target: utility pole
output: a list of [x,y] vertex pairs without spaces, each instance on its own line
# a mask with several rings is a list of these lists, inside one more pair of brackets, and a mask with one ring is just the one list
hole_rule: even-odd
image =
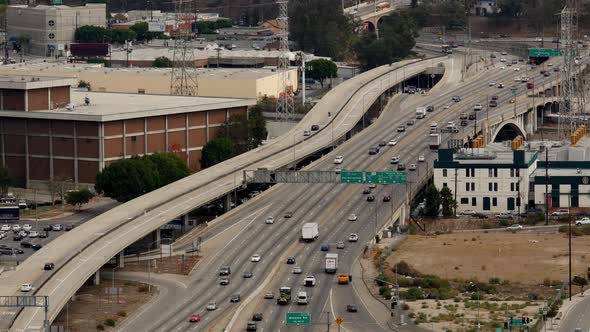
[[550,198],[548,188],[549,183],[548,164],[548,153],[549,147],[545,145],[545,175],[546,173],[545,182],[545,225],[549,225],[549,200]]
[[[455,168],[454,181],[454,197],[455,203],[457,200],[457,179],[458,175],[457,168]],[[457,214],[456,212],[457,208],[457,205],[459,204],[455,204],[454,207],[454,216],[458,215]]]
[[327,320],[326,318],[327,326],[327,332],[330,332],[330,311],[325,312],[327,313]]
[[569,273],[569,277],[568,281],[569,285],[569,299],[571,302],[572,298],[572,237],[571,218],[572,220],[571,211],[571,190],[570,188],[570,193],[568,193],[568,250],[569,262],[568,267]]

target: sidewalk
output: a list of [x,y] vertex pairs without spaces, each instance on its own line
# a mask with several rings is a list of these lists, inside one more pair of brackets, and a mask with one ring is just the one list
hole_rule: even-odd
[[545,328],[548,332],[549,330],[554,331],[559,331],[562,325],[569,319],[568,315],[576,305],[580,304],[582,301],[590,299],[588,296],[583,296],[579,294],[572,295],[572,299],[570,302],[569,298],[564,299],[563,303],[559,311],[558,310],[558,315],[559,319],[553,318],[554,319],[549,318],[545,323]]

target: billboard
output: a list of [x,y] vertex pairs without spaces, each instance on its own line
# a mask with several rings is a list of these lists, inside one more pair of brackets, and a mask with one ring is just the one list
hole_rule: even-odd
[[72,43],[70,46],[72,56],[77,57],[86,57],[109,56],[109,43]]
[[151,32],[165,32],[166,30],[166,24],[163,22],[148,22],[148,31]]

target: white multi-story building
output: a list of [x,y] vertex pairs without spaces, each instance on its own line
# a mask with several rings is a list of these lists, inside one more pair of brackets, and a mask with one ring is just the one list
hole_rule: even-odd
[[434,163],[434,184],[439,190],[445,187],[449,187],[457,199],[457,214],[470,209],[483,213],[524,212],[528,201],[529,183],[529,177],[536,170],[537,156],[536,152],[517,150],[513,151],[502,147],[497,148],[463,149],[457,151],[449,149],[439,149],[438,158]]
[[86,4],[85,6],[75,7],[71,7],[63,5],[55,5],[49,6],[45,5],[33,6],[9,6],[7,9],[7,29],[9,38],[14,39],[28,39],[28,45],[23,45],[29,53],[42,56],[53,55],[64,55],[70,44],[75,42],[75,32],[77,28],[86,25],[106,27],[106,4]]

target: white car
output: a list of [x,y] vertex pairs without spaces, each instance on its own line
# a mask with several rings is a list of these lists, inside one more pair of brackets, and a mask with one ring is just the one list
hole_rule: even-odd
[[443,109],[449,109],[450,107],[451,106],[447,104],[443,106]]
[[397,145],[397,141],[392,139],[393,140],[391,140],[388,142],[388,146],[393,146]]
[[552,216],[564,216],[569,214],[569,211],[566,209],[560,209],[551,213]]
[[349,215],[348,218],[349,221],[356,221],[357,219],[357,215],[353,213]]
[[516,82],[520,82],[520,77],[515,77],[514,80]]
[[22,227],[23,230],[28,231],[32,230],[32,226],[29,224],[24,224]]
[[410,171],[415,171],[417,168],[416,164],[410,164],[408,168]]
[[206,310],[211,311],[213,311],[217,309],[217,307],[216,302],[211,302],[207,304],[206,309]]
[[274,222],[274,218],[271,216],[270,216],[266,218],[265,223],[266,224],[273,224]]
[[500,69],[500,70],[504,70],[505,68],[505,66],[501,66]]
[[20,288],[20,291],[23,292],[29,292],[33,290],[34,288],[31,284],[25,283],[27,284],[22,284]]
[[484,107],[480,104],[478,103],[474,105],[474,111],[481,111],[483,108]]
[[554,65],[551,63],[547,63],[547,66],[551,67]]
[[418,160],[418,162],[425,162],[425,156],[423,155],[419,155]]
[[523,226],[518,224],[514,224],[506,228],[507,231],[515,231],[522,230],[523,228]]
[[520,71],[520,68],[518,67],[514,67],[513,70],[516,71]]
[[495,86],[496,84],[496,83],[492,81],[492,82],[489,83],[489,86]]
[[501,62],[505,62],[508,61],[504,58],[501,58],[500,61]]
[[21,226],[17,224],[13,224],[15,225],[12,225],[12,230],[15,231],[19,231],[21,230]]
[[312,287],[316,285],[316,278],[313,276],[309,275],[304,278],[303,283],[304,286],[310,286]]
[[261,256],[258,254],[256,254],[251,257],[251,262],[259,262],[261,260]]
[[311,132],[310,134],[310,131],[306,130],[303,132],[303,136],[308,137],[306,136],[310,136]]
[[335,171],[336,174],[340,174],[342,170],[342,167],[338,166],[340,167],[336,167],[334,171]]
[[395,164],[399,163],[400,159],[399,156],[395,156],[391,158],[390,163],[391,164]]
[[576,221],[575,224],[576,226],[580,226],[590,224],[590,218],[586,217],[585,217],[581,219]]
[[31,231],[28,235],[29,238],[34,238],[38,237],[39,233],[35,231]]
[[302,268],[298,266],[297,266],[293,268],[292,273],[295,274],[301,274],[302,272]]
[[504,84],[503,83],[499,83],[497,87],[500,88],[504,88]]
[[359,237],[358,236],[356,233],[351,233],[349,236],[348,241],[351,242],[357,242]]
[[463,215],[468,215],[468,216],[476,214],[476,211],[472,210],[466,210],[460,213]]
[[336,156],[334,160],[334,164],[342,164],[343,162],[343,156]]
[[345,247],[345,245],[343,241],[339,241],[338,243],[337,241],[336,248],[339,249],[344,249]]
[[2,225],[2,227],[0,229],[2,231],[10,231],[11,229],[11,225],[5,224],[6,225]]

